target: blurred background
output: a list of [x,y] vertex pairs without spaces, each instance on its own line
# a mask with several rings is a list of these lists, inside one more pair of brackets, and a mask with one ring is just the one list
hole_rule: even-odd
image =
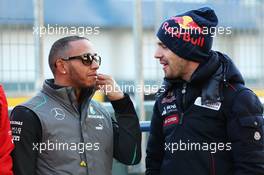
[[[215,35],[213,49],[223,52],[231,57],[242,73],[248,86],[260,97],[264,97],[264,0],[258,0],[134,0],[10,0],[0,0],[0,82],[6,90],[10,109],[14,106],[30,98],[41,88],[43,80],[47,78],[53,78],[48,66],[48,55],[52,44],[58,39],[64,36],[71,35],[85,36],[93,42],[98,54],[102,56],[102,65],[98,72],[112,75],[121,86],[130,85],[137,87],[148,87],[143,91],[137,92],[125,89],[132,97],[136,105],[140,120],[150,120],[156,87],[161,85],[163,77],[162,69],[158,61],[153,58],[156,40],[155,32],[164,19],[191,9],[208,6],[214,9],[219,19],[219,27],[230,28],[231,34]],[[142,174],[144,170],[144,154],[140,166],[127,167],[117,162],[114,162],[113,175],[130,174]],[[97,93],[95,98],[100,101],[107,101],[102,94]],[[144,134],[142,151],[145,152],[146,133]],[[108,103],[104,104],[109,107]]]

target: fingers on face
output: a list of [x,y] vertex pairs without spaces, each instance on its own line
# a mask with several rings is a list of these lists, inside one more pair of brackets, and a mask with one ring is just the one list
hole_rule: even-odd
[[98,73],[98,78],[101,79],[112,79],[112,77],[108,75],[104,74]]
[[99,85],[106,85],[108,83],[106,82],[108,81],[104,80],[97,79],[97,80],[96,84]]

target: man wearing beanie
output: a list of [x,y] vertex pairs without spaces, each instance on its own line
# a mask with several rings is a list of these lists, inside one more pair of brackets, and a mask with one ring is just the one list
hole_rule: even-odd
[[192,10],[180,15],[175,16],[163,22],[157,34],[158,39],[155,57],[163,65],[163,69],[165,76],[163,89],[157,94],[157,98],[154,106],[150,132],[147,148],[146,165],[146,175],[253,175],[264,175],[264,127],[263,108],[257,96],[249,89],[245,87],[243,78],[238,70],[227,55],[211,50],[213,37],[210,29],[215,28],[218,22],[217,16],[212,9],[206,7],[195,10]]

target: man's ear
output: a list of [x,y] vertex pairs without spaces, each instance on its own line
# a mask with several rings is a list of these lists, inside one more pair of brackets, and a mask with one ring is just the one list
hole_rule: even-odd
[[55,62],[55,68],[57,73],[62,74],[67,74],[67,65],[64,63],[66,62],[61,59],[57,59]]

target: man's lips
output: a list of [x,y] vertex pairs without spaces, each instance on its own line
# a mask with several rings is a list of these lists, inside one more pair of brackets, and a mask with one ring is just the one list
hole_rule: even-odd
[[163,67],[163,71],[164,70],[168,67],[168,62],[166,61],[160,61],[160,63]]
[[94,73],[90,73],[86,76],[91,77],[97,77],[98,75],[96,72]]

